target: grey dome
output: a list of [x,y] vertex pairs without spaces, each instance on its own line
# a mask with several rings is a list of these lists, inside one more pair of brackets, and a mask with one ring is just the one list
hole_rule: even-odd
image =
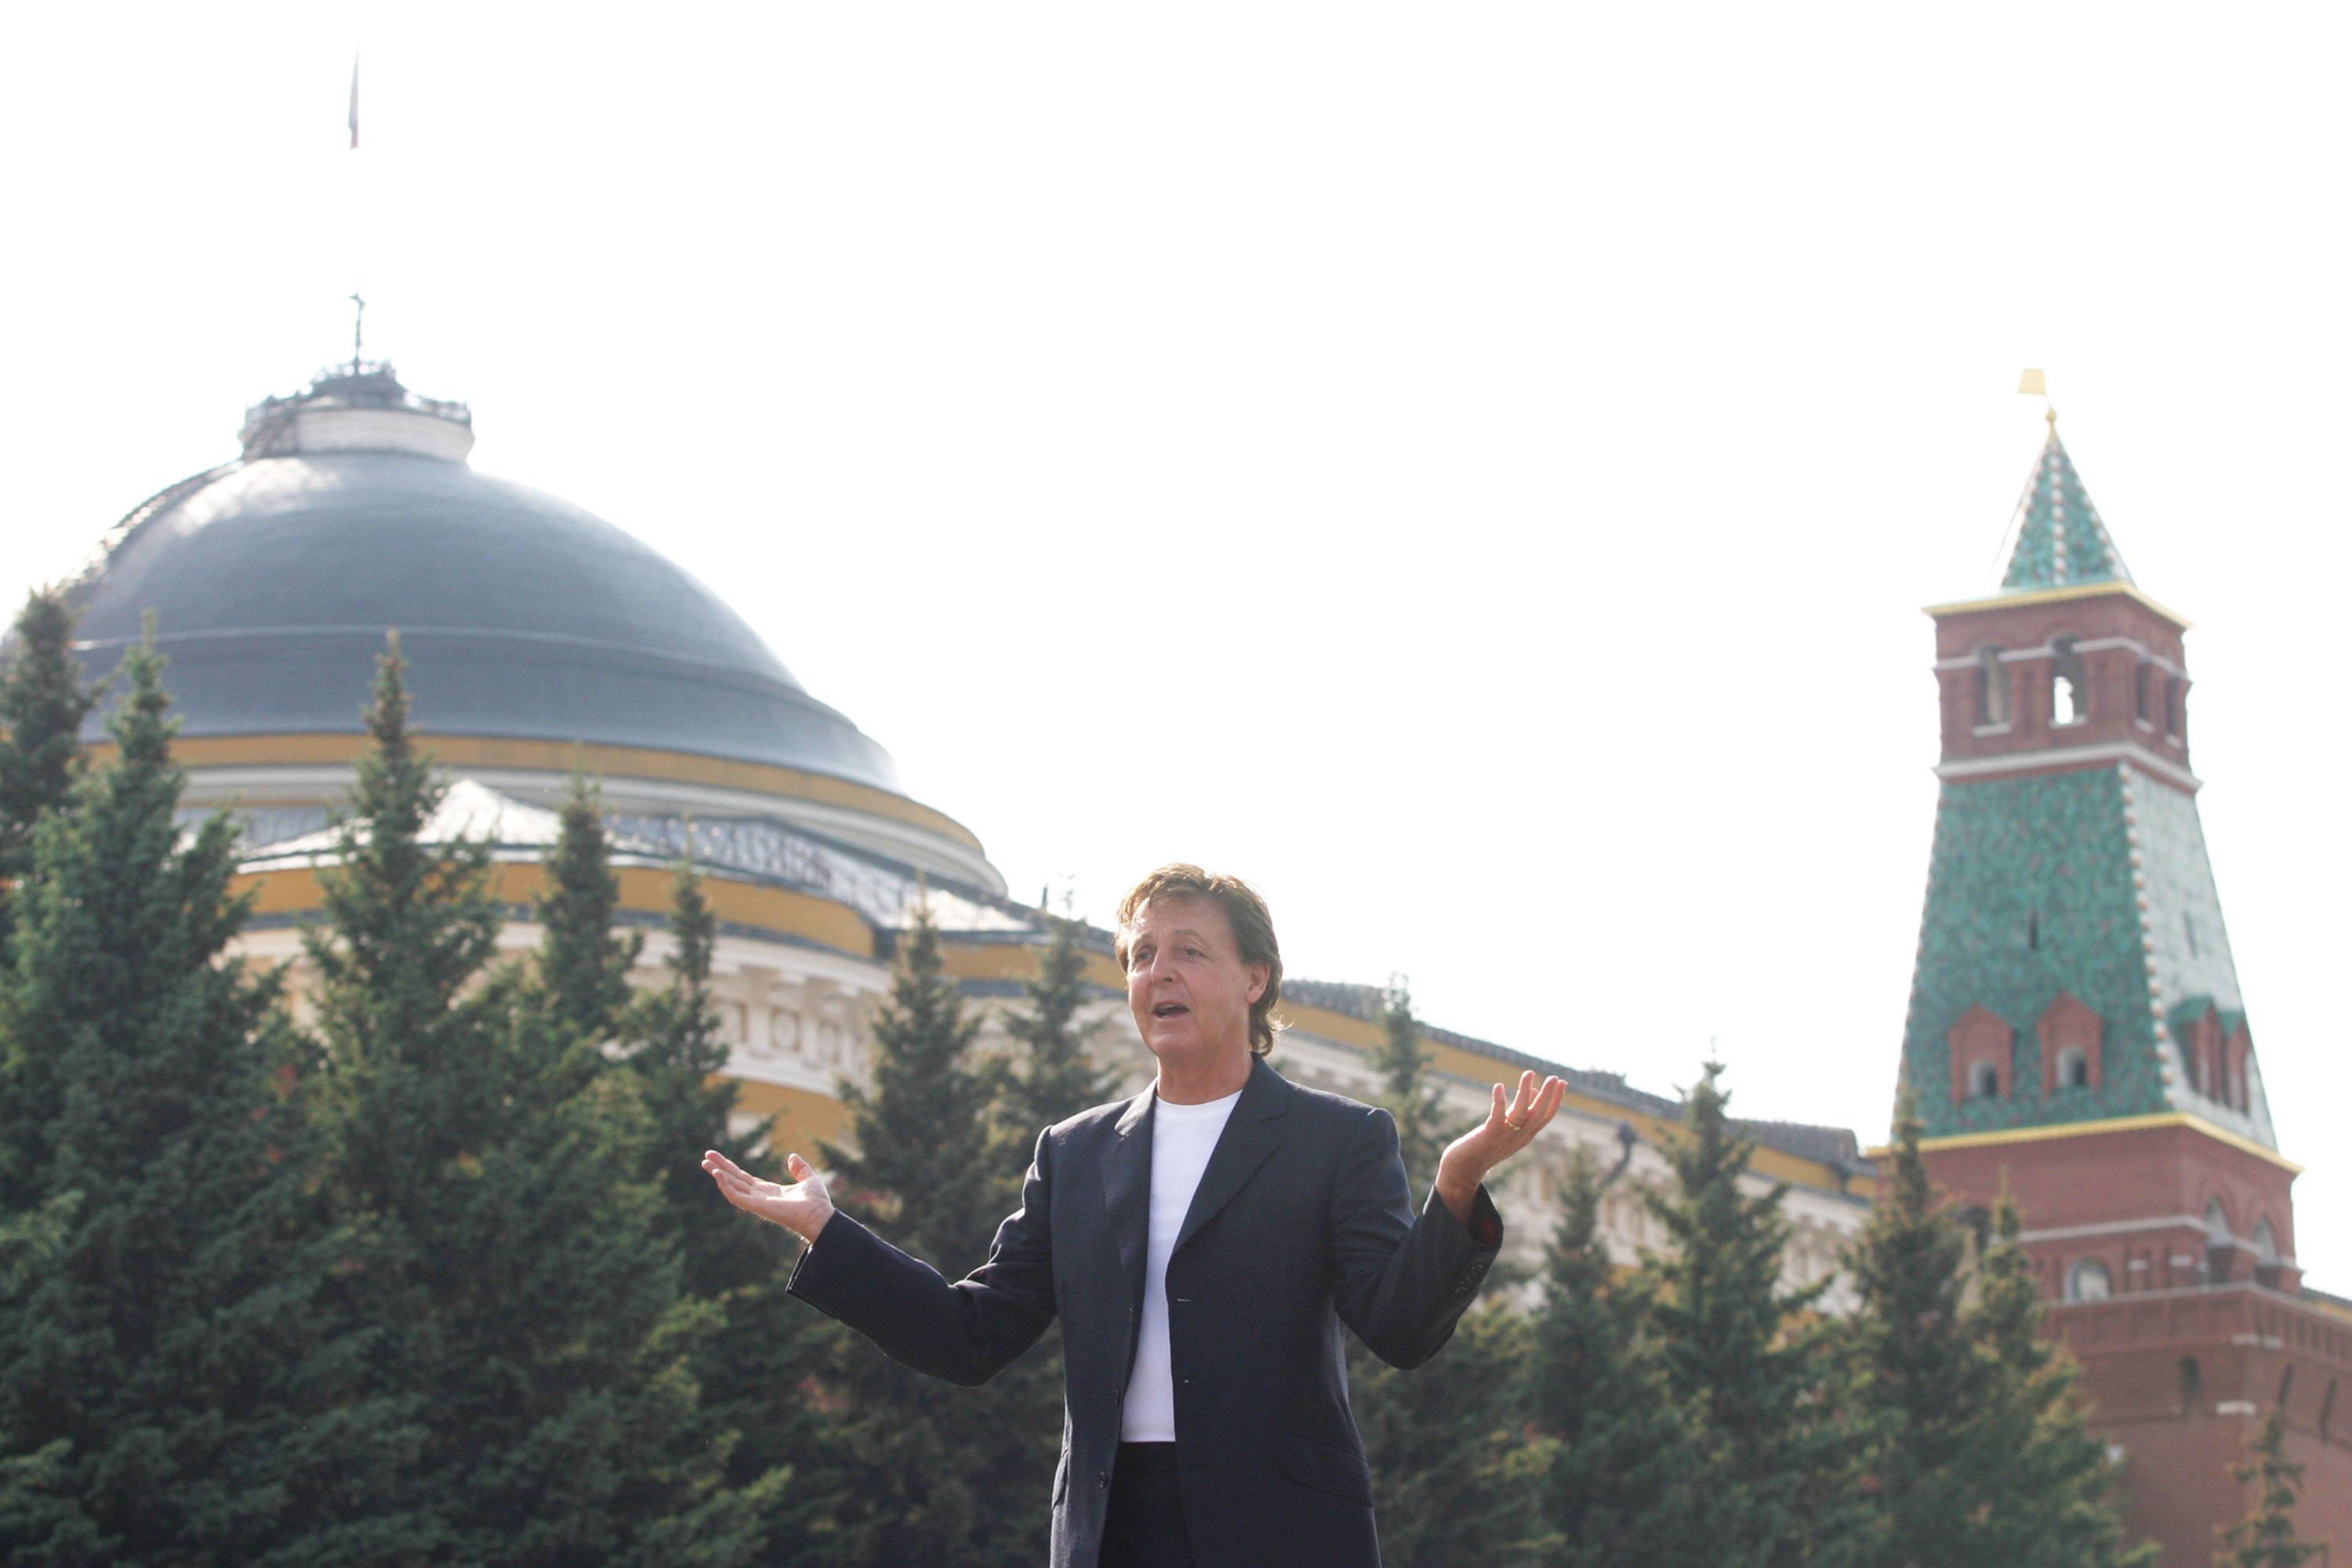
[[561,500],[421,451],[303,449],[273,457],[248,432],[247,458],[174,487],[132,514],[77,593],[86,665],[110,670],[152,609],[184,735],[357,731],[387,627],[399,628],[419,728],[425,732],[657,748],[809,770],[900,793],[889,755],[841,714],[810,697],[747,624],[709,588],[629,534]]

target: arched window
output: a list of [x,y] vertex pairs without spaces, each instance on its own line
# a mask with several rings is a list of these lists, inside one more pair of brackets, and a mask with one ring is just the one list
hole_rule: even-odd
[[2162,689],[2162,675],[2159,668],[2151,661],[2142,660],[2137,665],[2135,685],[2135,720],[2142,726],[2151,729],[2155,727]]
[[2015,1033],[2006,1021],[1979,1004],[1969,1007],[1953,1026],[1947,1036],[1950,1049],[1949,1092],[1955,1105],[1972,1100],[2004,1100],[2013,1087],[2011,1079],[2014,1058]]
[[2179,679],[2170,679],[2166,683],[2165,726],[2167,734],[2177,741],[2185,733],[2185,705],[2186,681]]
[[2089,686],[2085,666],[2077,649],[2077,638],[2063,636],[2053,643],[2053,655],[2051,667],[2051,710],[2053,725],[2072,725],[2084,722],[2089,717]]
[[2235,1253],[2235,1239],[2231,1224],[2219,1198],[2209,1198],[2203,1215],[2207,1237],[2206,1258],[2206,1279],[2209,1284],[2222,1284],[2230,1279]]
[[2103,1026],[2098,1015],[2070,993],[2061,992],[2042,1013],[2036,1025],[2041,1051],[2041,1089],[2047,1095],[2072,1089],[2099,1089]]
[[2083,1258],[2074,1263],[2067,1277],[2066,1294],[2069,1300],[2090,1301],[2107,1300],[2112,1294],[2111,1275],[2105,1265],[2096,1258]]
[[[2219,1044],[2221,1080],[2226,1087],[2227,1102],[2240,1111],[2251,1110],[2251,1035],[2242,1020]],[[2221,1035],[2220,1024],[2217,1019],[2214,1034]]]
[[2284,1262],[2277,1243],[2275,1233],[2270,1222],[2265,1218],[2257,1222],[2252,1238],[2255,1258],[2255,1277],[2258,1283],[2274,1289],[2279,1285]]
[[1978,652],[1977,724],[1979,728],[2004,727],[2011,722],[2011,691],[2008,672],[2002,662],[2002,650],[1997,647],[1987,647]]
[[2187,1416],[2194,1414],[2202,1403],[2201,1368],[2197,1358],[2190,1356],[2180,1359],[2179,1369],[2181,1395],[2181,1415]]

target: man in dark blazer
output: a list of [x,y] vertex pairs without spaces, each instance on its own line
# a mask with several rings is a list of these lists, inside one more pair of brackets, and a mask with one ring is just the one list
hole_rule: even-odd
[[982,1384],[1027,1349],[1060,1316],[1066,1371],[1065,1449],[1055,1482],[1051,1564],[1064,1568],[1375,1568],[1372,1486],[1347,1399],[1343,1323],[1392,1365],[1415,1367],[1441,1349],[1496,1254],[1502,1228],[1483,1178],[1551,1120],[1564,1085],[1524,1075],[1516,1096],[1495,1085],[1487,1121],[1446,1148],[1432,1194],[1415,1215],[1389,1112],[1286,1082],[1266,1064],[1282,965],[1264,903],[1244,883],[1177,865],[1149,876],[1122,901],[1116,941],[1137,1026],[1159,1067],[1153,1089],[1059,1122],[1040,1134],[1018,1211],[1002,1224],[986,1263],[955,1284],[833,1209],[820,1177],[797,1153],[787,1157],[791,1185],[758,1181],[713,1152],[704,1161],[727,1200],[808,1240],[789,1288],[912,1367],[963,1385]]

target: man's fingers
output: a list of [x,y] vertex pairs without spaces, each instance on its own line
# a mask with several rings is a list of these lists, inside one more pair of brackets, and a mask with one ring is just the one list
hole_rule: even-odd
[[1528,1109],[1517,1119],[1523,1131],[1520,1136],[1523,1142],[1529,1142],[1550,1121],[1557,1111],[1566,1087],[1564,1081],[1555,1077],[1548,1077],[1540,1088],[1532,1094]]
[[1511,1120],[1524,1123],[1533,1108],[1538,1090],[1538,1079],[1532,1069],[1523,1072],[1512,1101]]

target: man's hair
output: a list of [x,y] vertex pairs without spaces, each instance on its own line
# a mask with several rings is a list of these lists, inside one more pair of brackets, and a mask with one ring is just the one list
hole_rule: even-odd
[[1125,895],[1118,907],[1114,943],[1115,957],[1123,972],[1129,964],[1131,925],[1143,906],[1153,899],[1198,898],[1211,901],[1223,912],[1233,933],[1242,964],[1265,964],[1269,973],[1265,990],[1249,1010],[1252,1054],[1267,1055],[1282,1025],[1273,1015],[1279,999],[1283,966],[1268,908],[1261,896],[1244,880],[1184,863],[1171,863],[1148,874]]

